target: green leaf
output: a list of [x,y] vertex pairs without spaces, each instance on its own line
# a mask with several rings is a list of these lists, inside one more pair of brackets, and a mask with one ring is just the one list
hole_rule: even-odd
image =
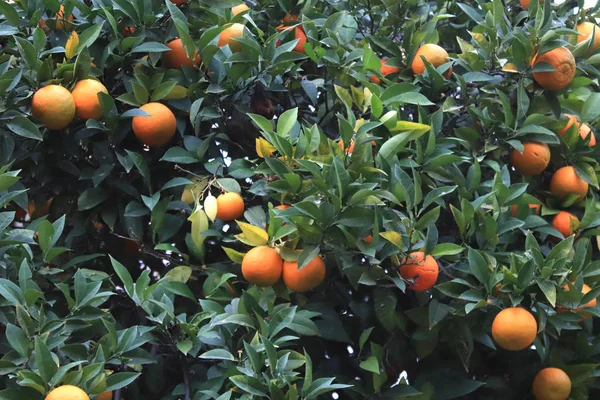
[[489,283],[490,271],[488,267],[487,263],[484,257],[476,250],[469,248],[468,251],[468,260],[470,269],[473,275],[482,283],[487,287]]
[[131,298],[134,294],[133,287],[133,280],[128,270],[118,261],[111,256],[109,256],[113,268],[123,283],[126,292]]
[[285,111],[278,119],[277,124],[277,135],[284,136],[288,135],[296,123],[298,114],[298,107],[290,110]]
[[104,202],[108,198],[109,194],[107,191],[102,188],[98,187],[99,188],[92,188],[88,189],[81,194],[78,199],[78,209],[81,211],[89,210]]
[[125,387],[137,379],[141,374],[136,372],[120,372],[122,373],[117,373],[109,375],[106,380],[107,386],[105,391],[113,391]]
[[206,352],[199,356],[199,358],[203,359],[207,359],[224,360],[235,361],[235,359],[233,355],[228,351],[223,349],[213,349]]
[[51,381],[56,373],[58,368],[51,353],[45,343],[44,343],[38,335],[35,339],[35,357],[36,365],[41,377],[47,382]]
[[435,246],[431,254],[434,257],[440,257],[450,255],[456,255],[461,253],[464,251],[464,247],[451,243],[442,243]]
[[360,368],[364,370],[372,372],[376,374],[380,374],[380,366],[379,362],[376,357],[372,356],[371,355],[368,359],[360,362]]
[[85,30],[79,35],[79,40],[78,53],[80,53],[85,49],[95,43],[99,36],[101,32],[105,22],[101,22],[95,23]]
[[229,378],[231,382],[243,391],[250,394],[267,398],[267,390],[266,386],[261,383],[258,379],[252,377],[241,375],[237,375]]
[[131,50],[131,53],[141,53],[162,52],[171,51],[171,49],[165,45],[157,42],[145,42],[138,46],[137,46]]
[[17,135],[30,139],[38,140],[42,141],[42,136],[37,126],[33,124],[30,120],[22,116],[18,116],[6,124],[7,128]]
[[29,358],[29,346],[30,342],[22,329],[14,325],[9,323],[6,327],[6,339],[11,347],[20,355],[25,358]]

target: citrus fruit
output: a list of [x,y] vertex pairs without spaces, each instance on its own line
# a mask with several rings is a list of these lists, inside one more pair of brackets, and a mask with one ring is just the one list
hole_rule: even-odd
[[[520,3],[522,7],[524,10],[528,10],[530,4],[530,0],[520,0]],[[543,4],[543,0],[541,0],[537,3],[542,4]]]
[[365,236],[363,240],[367,243],[372,243],[373,239],[373,236],[372,235],[369,235]]
[[546,143],[536,142],[525,142],[523,145],[524,149],[522,153],[515,149],[511,150],[511,163],[517,172],[526,175],[538,175],[546,169],[550,162],[550,149]]
[[[528,204],[528,208],[531,210],[534,210],[534,213],[537,215],[539,213],[541,206],[542,205],[538,204],[532,203],[533,204]],[[511,208],[511,215],[516,218],[519,206],[519,205],[514,204]]]
[[273,208],[275,208],[281,210],[285,210],[291,208],[291,206],[284,204],[280,204],[282,205],[279,205]]
[[197,51],[195,51],[194,56],[194,61],[188,57],[187,53],[181,39],[178,38],[171,41],[166,45],[172,50],[163,52],[162,58],[164,65],[168,68],[178,69],[181,70],[185,66],[191,68],[197,68],[201,61]]
[[74,21],[74,17],[71,13],[65,20],[64,13],[64,5],[61,5],[59,10],[55,18],[51,18],[47,20],[41,19],[40,18],[39,27],[48,33],[49,29],[60,30],[65,30],[69,31],[73,29],[74,25],[71,23]]
[[588,191],[589,184],[578,176],[573,166],[566,166],[557,170],[551,178],[550,187],[550,192],[560,198],[564,198],[571,194],[577,194],[579,197],[576,202],[577,203],[581,202],[585,197]]
[[298,261],[285,261],[283,264],[283,280],[285,284],[290,290],[300,293],[314,289],[322,283],[325,277],[326,271],[325,263],[319,255],[317,255],[307,264],[300,270],[298,270]]
[[[436,68],[443,64],[447,63],[450,59],[448,54],[445,49],[435,44],[425,44],[419,48],[416,53],[412,63],[412,70],[415,75],[419,75],[425,73],[426,67],[421,57],[422,56],[433,66]],[[444,76],[448,79],[452,74],[452,67],[450,67]]]
[[572,235],[575,227],[572,225],[574,224],[578,225],[579,219],[575,216],[568,212],[564,211],[560,211],[560,212],[556,214],[554,218],[553,217],[552,227],[558,231],[566,238]]
[[178,6],[185,4],[188,0],[170,0],[171,2],[172,3]]
[[48,85],[36,91],[32,99],[31,111],[34,118],[51,130],[57,130],[65,128],[70,124],[74,117],[76,109],[75,102],[71,93],[66,88],[56,85]]
[[126,26],[122,28],[121,32],[124,37],[126,37],[130,36],[135,33],[136,29],[136,27],[132,26]]
[[176,133],[176,119],[172,111],[166,106],[160,103],[153,102],[144,105],[139,108],[149,114],[149,116],[135,116],[132,120],[132,125],[134,133],[140,142],[150,147],[161,147],[170,141]]
[[48,215],[50,208],[54,199],[55,198],[51,197],[49,199],[41,203],[35,203],[37,202],[30,201],[28,205],[28,214],[32,220],[37,219],[43,216]]
[[[295,33],[295,37],[298,41],[293,50],[300,53],[305,54],[304,46],[307,41],[306,36],[301,28],[301,27],[294,28]],[[292,27],[288,27],[281,25],[276,28],[276,30],[280,30],[288,31],[292,29]],[[277,40],[276,47],[280,46],[282,42],[281,40]]]
[[558,131],[559,136],[564,136],[571,126],[574,125],[579,129],[580,125],[580,123],[576,117],[572,115],[568,114],[564,115],[568,118],[566,126]]
[[108,94],[107,88],[101,83],[93,79],[86,79],[77,82],[71,93],[75,102],[76,110],[76,116],[81,119],[85,120],[92,119],[97,120],[102,117],[103,113],[98,96],[100,92]]
[[415,291],[424,291],[430,289],[436,283],[439,272],[439,266],[435,259],[430,255],[425,256],[424,252],[413,252],[406,258],[402,262],[399,269],[401,277],[406,280],[412,279],[413,283],[409,284],[409,288]]
[[[384,77],[391,74],[395,73],[400,72],[400,69],[396,67],[386,66],[387,60],[380,60],[381,65],[380,70],[381,73]],[[370,76],[370,80],[375,83],[380,84],[381,81],[379,77],[375,76]]]
[[577,38],[577,43],[580,43],[588,39],[594,31],[594,34],[592,46],[588,53],[588,55],[593,53],[600,48],[600,26],[596,25],[591,22],[584,22],[577,25],[577,30],[580,35]]
[[239,23],[235,23],[221,32],[219,38],[218,46],[221,47],[228,45],[232,52],[237,52],[241,51],[241,43],[235,40],[244,36],[244,25]]
[[191,179],[192,183],[185,185],[181,197],[181,201],[189,205],[194,204],[194,194],[200,195],[205,186],[205,182],[203,182],[200,178],[196,177]]
[[590,135],[589,146],[592,147],[596,145],[596,141],[594,133],[593,133],[591,128],[588,124],[582,123],[579,129],[579,134],[581,138],[585,140],[588,136],[589,135]]
[[217,218],[218,218],[224,221],[231,221],[239,218],[243,215],[245,207],[244,202],[242,198],[239,194],[233,192],[229,192],[219,195],[217,198]]
[[299,16],[297,15],[287,13],[285,17],[283,18],[282,22],[287,24],[295,22],[298,20]]
[[244,3],[240,4],[240,5],[232,7],[231,11],[232,11],[233,16],[237,16],[239,14],[249,10],[249,7]]
[[556,368],[545,368],[538,372],[538,373],[534,379],[532,387],[532,391],[536,400],[568,400],[571,390],[571,381],[568,375],[563,370]]
[[88,395],[84,391],[78,387],[70,385],[63,385],[52,390],[45,398],[45,400],[90,400]]
[[576,68],[575,58],[573,56],[570,50],[564,47],[560,47],[554,49],[539,56],[534,57],[533,62],[534,68],[537,63],[546,62],[556,69],[555,71],[539,72],[534,72],[533,75],[534,80],[543,88],[547,90],[554,91],[568,87],[575,76]]
[[[596,307],[597,303],[597,299],[595,298],[591,300],[588,303],[583,306],[574,309],[574,311],[579,311],[583,309],[583,308],[592,307]],[[582,294],[586,294],[592,290],[591,287],[584,283],[581,290]],[[583,317],[580,321],[588,320],[590,317],[589,313],[583,316]],[[567,309],[562,307],[560,307],[556,309],[559,312],[563,312],[567,311]],[[569,285],[565,284],[563,288],[564,290],[569,291]]]
[[107,392],[101,393],[101,394],[97,396],[95,400],[112,400],[113,396],[112,390]]
[[345,150],[346,154],[350,154],[353,152],[355,144],[354,140],[351,140],[350,145],[345,149],[345,145],[343,140],[340,140],[338,143],[339,148],[343,150],[346,149]]
[[517,351],[522,350],[530,346],[533,342],[537,333],[537,323],[533,315],[528,311],[522,308],[514,307],[502,310],[495,318],[492,325],[492,335],[496,343],[503,349],[511,351]]
[[273,285],[281,278],[283,266],[283,261],[280,255],[275,249],[265,246],[259,246],[253,248],[247,252],[242,261],[242,274],[249,283],[264,287]]

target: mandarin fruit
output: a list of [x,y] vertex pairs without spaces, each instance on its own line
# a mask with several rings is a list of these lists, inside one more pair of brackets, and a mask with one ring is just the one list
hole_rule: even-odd
[[576,69],[575,59],[570,50],[565,47],[560,47],[554,49],[539,56],[534,57],[533,62],[533,67],[538,63],[544,62],[550,64],[556,71],[538,72],[533,72],[533,79],[543,88],[547,90],[554,91],[560,90],[569,86],[575,75]]
[[88,395],[84,391],[78,387],[70,385],[63,385],[52,390],[45,398],[45,400],[90,400]]
[[[574,309],[576,312],[588,307],[596,307],[597,305],[597,299],[595,298],[591,300],[586,304],[580,307]],[[584,283],[581,290],[581,293],[585,295],[586,294],[592,290],[591,287]],[[580,322],[586,320],[590,318],[590,314],[585,314],[581,320],[580,321]],[[567,309],[562,307],[557,308],[558,313],[559,312],[563,312],[567,311]],[[569,285],[566,283],[563,287],[564,290],[569,291]]]
[[231,11],[232,11],[233,16],[236,16],[241,13],[245,12],[249,10],[249,8],[246,3],[245,3],[240,4],[240,5],[232,7]]
[[194,60],[189,58],[186,51],[181,39],[178,38],[171,41],[166,45],[172,50],[163,52],[162,58],[164,65],[168,68],[177,69],[181,70],[185,66],[191,68],[197,69],[200,64],[201,60],[198,54],[197,49],[194,53]]
[[[299,27],[294,28],[295,33],[295,37],[298,41],[293,50],[300,53],[305,54],[305,49],[304,47],[307,40],[306,36],[303,30]],[[288,31],[292,29],[292,27],[286,27],[282,25],[276,28],[278,30],[283,30]],[[276,47],[280,46],[282,42],[281,40],[277,40]]]
[[575,116],[568,114],[564,115],[568,118],[566,126],[558,131],[558,134],[563,137],[572,125],[575,125],[578,130],[580,126],[580,122],[578,120]]
[[71,13],[65,20],[64,13],[64,5],[61,5],[59,10],[55,18],[51,18],[47,20],[41,19],[40,18],[39,27],[47,33],[49,32],[49,29],[71,31],[75,25],[72,22],[74,21],[74,17]]
[[295,292],[302,293],[313,289],[320,285],[324,280],[326,272],[325,264],[321,256],[317,255],[307,264],[300,270],[298,270],[298,261],[285,261],[283,265],[283,280],[286,286],[291,290]]
[[247,281],[252,284],[263,287],[274,285],[281,277],[283,269],[283,260],[277,251],[271,247],[263,246],[259,246],[251,249],[244,257],[242,261],[242,274]]
[[172,111],[166,106],[160,103],[153,102],[144,105],[139,108],[149,114],[148,116],[135,116],[132,120],[132,125],[134,133],[140,142],[150,147],[161,147],[170,141],[176,133],[176,119]]
[[579,136],[584,140],[588,139],[587,138],[589,134],[590,137],[588,146],[592,147],[596,145],[596,141],[594,133],[593,134],[591,127],[587,124],[583,123],[580,125],[579,132]]
[[425,291],[434,286],[437,280],[439,272],[439,266],[435,259],[430,255],[426,255],[422,252],[413,252],[406,258],[402,262],[399,268],[401,277],[405,280],[412,280],[413,282],[408,286],[410,290],[419,291]]
[[217,218],[218,218],[224,221],[231,221],[240,218],[244,213],[245,207],[243,199],[239,194],[233,192],[230,192],[219,195],[217,198]]
[[92,119],[97,120],[101,118],[103,114],[103,111],[98,97],[98,93],[103,93],[108,94],[107,88],[101,83],[92,79],[86,79],[77,82],[71,93],[75,102],[76,110],[76,116],[81,119],[85,120]]
[[[520,3],[522,7],[524,10],[528,10],[530,4],[530,0],[520,0]],[[543,0],[539,0],[538,2],[539,4],[543,4]]]
[[[411,67],[414,74],[417,75],[423,74],[426,70],[426,66],[421,57],[422,56],[434,67],[436,68],[450,61],[449,56],[445,49],[435,44],[425,44],[416,51]],[[444,75],[448,79],[452,74],[452,67],[451,66]]]
[[566,238],[572,235],[574,231],[573,223],[575,226],[579,223],[579,219],[575,216],[568,212],[564,211],[560,211],[560,212],[556,214],[554,218],[553,217],[552,227],[558,231]]
[[[385,77],[391,74],[400,72],[399,68],[386,65],[386,64],[388,60],[380,60],[381,65],[380,70],[381,74]],[[373,82],[377,84],[380,84],[381,82],[380,78],[376,76],[370,76],[369,79]]]
[[241,43],[234,39],[242,38],[244,34],[244,25],[239,23],[235,23],[221,32],[219,37],[218,46],[221,47],[228,45],[231,51],[235,53],[242,50]]
[[538,372],[538,373],[534,379],[532,387],[532,391],[536,400],[568,400],[571,390],[571,381],[568,375],[563,370],[556,368],[545,368]]
[[587,182],[580,178],[572,166],[566,166],[557,170],[551,178],[550,187],[550,192],[560,198],[564,198],[571,194],[575,194],[579,196],[575,203],[581,202],[587,194],[589,186]]
[[588,56],[593,53],[600,48],[600,27],[591,22],[584,22],[577,25],[577,30],[580,35],[577,38],[577,43],[580,43],[586,40],[594,33],[591,48],[588,52]]
[[492,335],[496,343],[503,349],[511,351],[517,351],[522,350],[530,346],[533,342],[537,334],[537,323],[534,316],[528,311],[522,308],[512,307],[503,310],[495,316],[492,326]]
[[536,142],[525,142],[523,145],[524,149],[522,153],[515,149],[511,150],[511,163],[517,172],[526,175],[538,175],[544,171],[550,162],[550,149],[546,143]]
[[32,99],[31,111],[34,118],[51,130],[57,130],[65,128],[71,123],[75,115],[76,109],[75,102],[71,93],[63,87],[56,85],[48,85],[36,91]]
[[[527,205],[529,209],[530,210],[534,210],[534,214],[538,215],[541,207],[541,205],[539,204],[532,203]],[[517,216],[518,208],[523,207],[525,206],[516,205],[516,204],[511,207],[511,213],[512,217],[516,217]]]

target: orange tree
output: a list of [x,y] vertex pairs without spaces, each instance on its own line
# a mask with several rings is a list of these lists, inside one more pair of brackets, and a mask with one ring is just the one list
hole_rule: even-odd
[[223,0],[18,0],[0,2],[0,347],[0,399],[288,399],[585,399],[598,397],[599,351],[596,298],[600,291],[597,129],[600,125],[600,29],[596,24],[600,5],[585,9],[582,1],[428,1],[352,0],[341,2],[281,0],[238,1]]

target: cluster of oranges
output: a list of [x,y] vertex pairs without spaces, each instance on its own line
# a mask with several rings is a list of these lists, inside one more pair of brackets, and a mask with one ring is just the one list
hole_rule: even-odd
[[[76,386],[70,385],[64,385],[56,388],[51,391],[45,398],[45,400],[90,400],[89,396],[80,388]],[[108,391],[101,394],[96,397],[96,400],[112,400],[113,396],[112,391]]]
[[241,268],[243,277],[250,283],[258,286],[265,287],[271,286],[275,284],[282,278],[286,286],[292,291],[301,293],[314,289],[322,283],[325,277],[326,271],[325,263],[320,255],[316,256],[310,261],[299,271],[298,261],[284,261],[275,248],[264,246],[256,246],[246,253],[243,259]]

